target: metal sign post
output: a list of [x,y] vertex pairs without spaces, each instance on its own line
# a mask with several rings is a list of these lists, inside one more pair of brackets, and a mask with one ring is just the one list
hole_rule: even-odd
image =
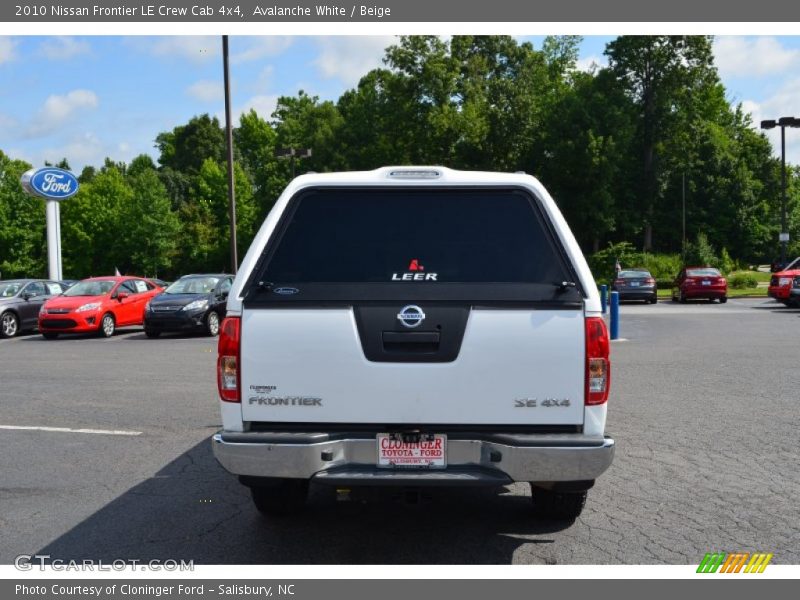
[[51,280],[63,280],[61,248],[60,201],[73,196],[78,191],[79,185],[76,177],[68,171],[52,167],[46,167],[41,169],[32,169],[22,174],[20,182],[24,190],[31,195],[43,198],[46,203],[47,245],[48,251],[48,275]]

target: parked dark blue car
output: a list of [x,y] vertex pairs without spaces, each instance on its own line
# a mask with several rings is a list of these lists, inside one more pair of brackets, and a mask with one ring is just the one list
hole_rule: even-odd
[[211,336],[218,335],[221,321],[224,317],[227,298],[234,276],[226,274],[194,274],[181,277],[149,302],[145,309],[144,320],[145,334],[152,339],[164,332],[178,332],[199,331]]

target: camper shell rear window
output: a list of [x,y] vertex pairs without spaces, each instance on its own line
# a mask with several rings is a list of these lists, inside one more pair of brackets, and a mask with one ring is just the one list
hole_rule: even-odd
[[[245,291],[245,297],[256,287],[265,295],[301,298],[303,290],[333,291],[342,286],[363,290],[371,289],[381,297],[405,297],[412,290],[432,298],[446,290],[494,286],[522,299],[526,297],[520,288],[545,287],[549,299],[574,301],[578,291],[576,275],[536,199],[526,190],[514,188],[322,188],[302,191],[291,200],[275,233],[265,249]],[[574,287],[552,291],[563,282],[576,283]],[[277,288],[291,293],[274,294]],[[543,290],[534,295],[541,299]]]

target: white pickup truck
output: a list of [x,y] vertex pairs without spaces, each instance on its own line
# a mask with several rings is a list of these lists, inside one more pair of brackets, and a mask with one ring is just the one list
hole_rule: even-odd
[[351,489],[357,486],[501,486],[516,482],[530,482],[535,512],[547,518],[574,519],[581,513],[588,490],[612,462],[615,442],[604,434],[610,379],[609,340],[595,283],[579,247],[551,197],[537,180],[529,175],[458,171],[437,167],[389,167],[367,172],[311,174],[296,178],[281,195],[251,245],[233,285],[219,339],[218,384],[223,427],[211,440],[217,461],[250,488],[256,506],[262,513],[286,513],[303,507],[310,483]]

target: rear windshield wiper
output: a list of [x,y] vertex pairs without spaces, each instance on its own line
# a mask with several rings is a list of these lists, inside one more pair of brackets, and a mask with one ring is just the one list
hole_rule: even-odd
[[269,292],[273,288],[274,284],[273,282],[262,281],[258,281],[255,286],[255,291],[260,293],[263,292]]
[[553,284],[556,286],[559,293],[562,293],[566,291],[571,288],[577,288],[577,284],[572,281],[563,281]]

